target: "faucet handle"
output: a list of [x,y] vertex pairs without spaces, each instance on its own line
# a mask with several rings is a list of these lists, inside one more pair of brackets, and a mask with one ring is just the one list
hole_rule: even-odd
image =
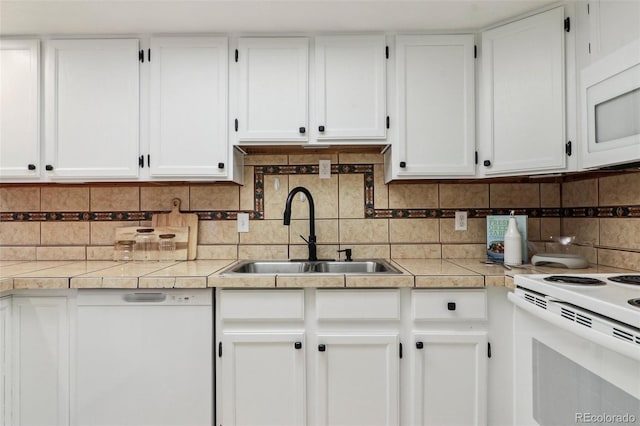
[[336,252],[340,253],[344,252],[346,257],[345,261],[349,262],[352,261],[352,249],[348,248],[347,249],[339,250]]
[[309,242],[304,236],[300,234],[301,235],[299,235],[302,240],[306,242],[305,243],[309,244]]

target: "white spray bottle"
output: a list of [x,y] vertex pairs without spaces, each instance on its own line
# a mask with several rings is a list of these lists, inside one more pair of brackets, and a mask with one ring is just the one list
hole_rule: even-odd
[[518,266],[522,264],[522,237],[518,230],[516,218],[514,215],[515,211],[511,211],[508,226],[504,236],[504,264],[507,265]]

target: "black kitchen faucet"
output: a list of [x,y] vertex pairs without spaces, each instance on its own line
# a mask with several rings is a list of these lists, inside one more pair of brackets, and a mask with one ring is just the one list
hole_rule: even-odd
[[309,252],[308,257],[308,261],[317,261],[315,226],[315,209],[313,197],[309,191],[304,187],[295,187],[288,195],[286,202],[284,214],[284,225],[290,225],[291,217],[291,205],[294,197],[298,192],[302,192],[307,197],[309,205],[309,235],[308,240],[301,236],[302,239],[307,243]]

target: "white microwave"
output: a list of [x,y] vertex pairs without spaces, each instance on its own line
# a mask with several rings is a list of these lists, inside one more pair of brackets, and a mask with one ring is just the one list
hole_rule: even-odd
[[610,166],[640,161],[640,38],[585,68],[581,73],[581,86],[582,168],[592,168]]

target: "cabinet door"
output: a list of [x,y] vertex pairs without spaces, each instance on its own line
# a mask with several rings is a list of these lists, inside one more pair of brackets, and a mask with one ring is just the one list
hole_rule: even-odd
[[139,81],[138,40],[128,39],[111,39],[107,40],[54,40],[47,42],[45,70],[45,132],[48,174],[53,178],[134,178],[138,176],[139,124]]
[[39,76],[39,40],[0,40],[0,177],[35,178],[40,176]]
[[436,36],[406,35],[396,37],[396,51],[399,137],[393,167],[399,177],[424,176],[462,176],[475,174],[474,43],[474,35],[450,35]]
[[320,36],[315,38],[315,57],[316,115],[318,140],[331,139],[383,139],[386,135],[386,78],[385,35],[370,35],[368,36]]
[[67,303],[66,297],[13,297],[13,324],[12,425],[65,425],[69,423],[69,341]]
[[564,169],[566,164],[565,141],[564,28],[564,9],[560,7],[555,9],[499,27],[483,33],[481,55],[482,64],[481,107],[481,129],[482,146],[480,158],[481,167],[485,175],[511,174],[526,172],[546,172]]
[[306,424],[305,360],[304,333],[223,333],[218,376],[220,381],[220,398],[221,406],[217,411],[221,424],[231,426],[249,425],[278,426],[290,425],[294,426]]
[[411,400],[413,419],[411,424],[441,426],[465,426],[486,424],[487,338],[485,332],[467,333],[444,333],[432,332],[414,334],[413,353],[412,393]]
[[12,424],[11,419],[11,380],[11,352],[12,348],[11,339],[11,317],[12,313],[11,306],[11,297],[0,298],[0,426],[8,426]]
[[228,167],[227,128],[227,91],[228,41],[226,37],[193,37],[189,38],[151,38],[151,60],[150,107],[150,172],[152,176],[226,176]]
[[589,28],[590,58],[592,62],[613,52],[629,43],[640,38],[640,2],[634,1],[610,1],[592,0],[588,2],[589,8]]
[[317,418],[314,423],[318,425],[398,425],[399,418],[399,338],[397,333],[381,335],[364,334],[344,335],[318,335],[319,347],[315,348],[317,363],[316,390],[317,400]]
[[267,142],[303,142],[307,140],[308,112],[308,38],[240,38],[238,42],[238,56],[237,63],[239,75],[239,91],[237,125],[238,142],[262,141]]

